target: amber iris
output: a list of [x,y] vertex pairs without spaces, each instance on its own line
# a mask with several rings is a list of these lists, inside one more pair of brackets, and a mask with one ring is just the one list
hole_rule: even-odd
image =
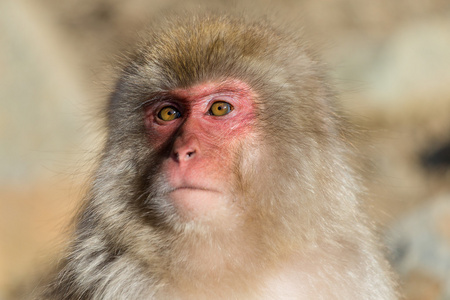
[[209,111],[210,114],[214,116],[223,116],[231,112],[234,108],[231,104],[223,101],[218,101],[213,103]]
[[181,116],[181,114],[175,107],[171,106],[167,106],[165,107],[164,107],[158,112],[157,117],[162,120],[165,121],[171,121]]

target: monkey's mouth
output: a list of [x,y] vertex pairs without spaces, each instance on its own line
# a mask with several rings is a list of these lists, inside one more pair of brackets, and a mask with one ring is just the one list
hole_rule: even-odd
[[169,194],[178,191],[197,191],[212,192],[219,193],[219,191],[212,189],[204,187],[196,186],[182,186],[174,188],[169,191]]

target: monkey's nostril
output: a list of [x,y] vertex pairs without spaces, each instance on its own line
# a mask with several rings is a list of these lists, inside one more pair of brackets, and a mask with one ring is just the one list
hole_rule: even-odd
[[185,161],[189,160],[195,156],[196,152],[195,150],[191,150],[187,151],[179,151],[174,153],[175,157],[175,160],[179,162],[184,161]]
[[188,159],[192,158],[195,154],[195,150],[187,152],[185,158]]

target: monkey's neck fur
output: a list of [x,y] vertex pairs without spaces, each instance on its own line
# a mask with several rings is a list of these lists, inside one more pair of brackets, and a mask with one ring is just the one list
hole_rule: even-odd
[[[277,276],[294,264],[300,263],[296,258],[304,256],[298,251],[308,251],[302,248],[300,239],[287,232],[281,233],[279,229],[269,228],[260,228],[261,221],[249,220],[247,222],[227,231],[221,229],[217,230],[207,225],[191,224],[185,224],[183,231],[167,234],[162,231],[154,232],[152,239],[161,241],[158,248],[148,247],[139,247],[136,254],[148,265],[148,273],[152,283],[150,290],[162,299],[262,299],[269,294],[268,286],[272,288],[279,285]],[[298,277],[286,278],[293,283]],[[268,281],[278,282],[272,286]],[[272,231],[276,231],[278,235],[274,237]],[[265,216],[267,221],[271,216]],[[281,225],[270,222],[275,226]],[[151,253],[142,253],[149,250]]]
[[[165,257],[161,257],[160,264],[166,271],[161,279],[161,284],[169,284],[160,292],[167,294],[167,298],[187,298],[188,294],[194,299],[212,299],[232,297],[243,298],[251,298],[250,295],[259,289],[259,282],[262,274],[279,266],[282,251],[289,252],[284,249],[276,254],[255,235],[251,235],[245,230],[232,230],[225,232],[198,231],[194,231],[181,233],[176,241],[169,242],[170,249]],[[220,290],[223,294],[217,294]],[[248,238],[253,236],[256,238]]]

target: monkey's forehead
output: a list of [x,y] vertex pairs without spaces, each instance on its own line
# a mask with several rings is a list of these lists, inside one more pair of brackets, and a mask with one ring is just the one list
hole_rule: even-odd
[[[186,87],[198,82],[209,80],[219,80],[225,77],[239,78],[255,86],[257,82],[284,75],[286,80],[294,75],[297,76],[312,67],[311,60],[306,53],[302,52],[297,42],[279,33],[277,29],[264,22],[247,22],[243,20],[224,16],[218,17],[211,16],[203,18],[188,18],[183,21],[177,20],[161,30],[156,30],[149,35],[148,39],[138,51],[130,64],[129,70],[146,77],[152,76],[159,79],[154,82],[156,86],[169,90],[179,87]],[[293,74],[289,74],[291,69],[297,69]]]

